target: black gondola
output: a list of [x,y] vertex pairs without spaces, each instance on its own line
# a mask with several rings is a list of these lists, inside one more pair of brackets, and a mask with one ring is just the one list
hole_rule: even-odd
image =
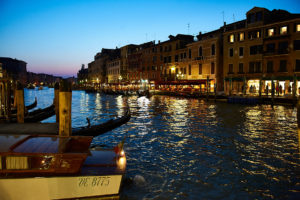
[[[41,109],[40,108],[31,112],[29,112],[26,116],[25,114],[24,121],[26,123],[30,123],[39,122],[48,118],[54,115],[55,113],[55,108],[54,104],[51,105],[45,108]],[[17,118],[15,117],[13,117],[8,121],[13,123],[17,122]]]
[[92,136],[94,137],[109,131],[122,125],[129,121],[131,117],[130,111],[128,110],[127,110],[124,116],[116,118],[117,119],[111,119],[104,123],[97,125],[91,126],[89,125],[85,127],[73,128],[72,131],[72,135],[85,136]]
[[[32,109],[37,106],[37,99],[35,96],[35,101],[31,104],[27,106],[25,106],[26,110],[28,110]],[[17,112],[17,111],[15,108],[11,110],[12,115],[13,114],[16,114]]]

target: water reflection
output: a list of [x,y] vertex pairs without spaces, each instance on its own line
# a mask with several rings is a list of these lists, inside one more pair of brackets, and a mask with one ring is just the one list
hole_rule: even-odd
[[[122,115],[127,106],[131,108],[132,118],[128,123],[114,130],[94,139],[93,144],[114,146],[126,136],[125,149],[127,157],[127,176],[133,178],[136,174],[144,177],[147,183],[142,188],[136,185],[126,186],[122,192],[122,198],[127,199],[292,199],[298,196],[300,190],[299,161],[299,137],[297,132],[296,109],[280,106],[271,107],[266,105],[258,106],[244,106],[231,104],[208,102],[196,99],[186,99],[163,96],[153,96],[150,100],[144,97],[137,97],[107,96],[100,94],[86,94],[80,91],[73,91],[72,120],[73,127],[86,124],[85,118],[90,117],[92,123],[98,123],[117,115]],[[31,99],[32,94],[26,96]]]

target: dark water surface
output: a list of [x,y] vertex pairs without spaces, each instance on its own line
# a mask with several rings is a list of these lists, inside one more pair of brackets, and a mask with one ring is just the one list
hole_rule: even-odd
[[[128,123],[116,129],[94,139],[93,143],[99,145],[114,146],[126,136],[125,150],[127,154],[127,178],[132,179],[137,175],[143,176],[146,182],[142,184],[127,184],[122,191],[122,199],[300,199],[300,163],[299,144],[297,131],[296,108],[277,106],[272,107],[267,105],[249,106],[209,102],[196,99],[187,99],[163,96],[154,96],[149,99],[135,96],[127,97],[97,94],[87,94],[83,91],[72,91],[72,126],[75,127],[87,125],[86,117],[91,118],[91,124],[101,123],[113,117],[122,115],[127,106],[131,108],[132,118]],[[38,107],[45,107],[52,103],[54,94],[53,89],[46,88],[42,90],[25,90],[25,103],[29,104],[34,101],[34,96],[38,97]],[[43,122],[54,122],[56,118],[52,117]]]

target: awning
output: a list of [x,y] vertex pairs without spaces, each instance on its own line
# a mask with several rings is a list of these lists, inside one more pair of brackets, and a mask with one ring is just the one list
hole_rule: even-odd
[[[158,85],[196,85],[205,84],[207,83],[207,79],[203,79],[199,80],[186,80],[170,81],[159,81],[155,83]],[[212,80],[211,78],[210,80]]]

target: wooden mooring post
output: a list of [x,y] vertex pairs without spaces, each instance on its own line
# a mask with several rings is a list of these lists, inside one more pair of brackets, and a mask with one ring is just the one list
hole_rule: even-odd
[[21,83],[19,82],[17,82],[15,93],[15,96],[17,104],[16,107],[17,105],[17,122],[20,123],[24,123],[25,106],[24,101],[24,89]]
[[11,98],[10,100],[11,92],[11,84],[10,80],[1,78],[0,81],[0,116],[6,118],[7,120],[10,116],[11,112]]
[[55,109],[56,119],[56,123],[60,122],[59,121],[59,84],[57,81],[54,86],[54,103]]
[[59,136],[70,136],[72,135],[71,120],[71,110],[72,98],[72,94],[71,83],[64,79],[60,81],[59,96]]
[[297,101],[297,126],[298,138],[298,142],[299,152],[300,150],[300,98],[298,98]]

